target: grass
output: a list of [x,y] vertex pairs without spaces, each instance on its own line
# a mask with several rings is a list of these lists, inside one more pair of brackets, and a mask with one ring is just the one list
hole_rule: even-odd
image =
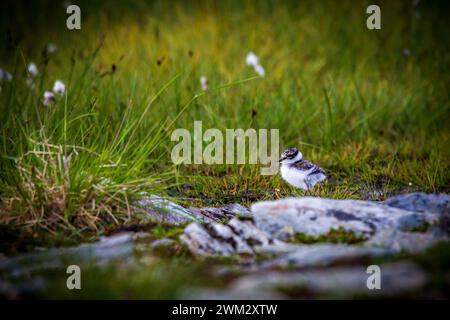
[[[172,129],[179,128],[192,130],[194,120],[203,120],[203,128],[279,128],[281,147],[298,146],[306,158],[323,166],[331,179],[315,195],[325,197],[381,200],[395,193],[412,191],[449,192],[450,180],[449,122],[450,42],[444,15],[446,4],[431,0],[412,8],[410,1],[382,1],[382,30],[369,32],[365,27],[367,1],[348,1],[265,2],[230,1],[224,2],[110,2],[105,3],[81,1],[82,28],[79,32],[65,29],[66,15],[59,5],[44,1],[31,4],[10,2],[6,5],[16,10],[2,10],[0,26],[4,44],[0,49],[0,68],[12,72],[13,82],[1,82],[0,107],[0,223],[32,229],[43,229],[51,233],[79,234],[104,231],[107,225],[130,222],[133,200],[143,192],[172,196],[188,205],[212,205],[235,202],[247,205],[258,200],[279,198],[302,193],[288,187],[279,176],[262,176],[258,165],[172,165],[170,158]],[[42,105],[43,90],[50,90],[56,78],[62,80],[67,86],[66,94],[49,107]],[[265,78],[258,78],[244,62],[248,51],[255,51],[266,71]],[[36,61],[40,72],[34,79],[35,91],[26,86],[26,65]],[[211,90],[203,94],[199,80],[201,75],[207,76]],[[44,49],[50,41],[58,46],[58,51],[50,55]]]

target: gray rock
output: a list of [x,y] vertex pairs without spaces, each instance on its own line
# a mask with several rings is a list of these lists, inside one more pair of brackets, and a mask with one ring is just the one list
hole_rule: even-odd
[[280,297],[283,291],[296,289],[310,297],[314,295],[347,298],[357,295],[396,296],[418,290],[424,286],[427,282],[426,274],[414,264],[403,262],[380,265],[381,273],[381,290],[368,290],[367,285],[367,280],[369,276],[366,272],[368,266],[355,266],[337,267],[299,272],[262,272],[243,276],[233,281],[227,289],[223,290],[193,291],[194,295],[186,297],[194,299],[208,296],[214,296],[229,299],[237,296],[246,299],[250,299],[268,296]]
[[152,242],[151,244],[151,248],[154,249],[158,249],[167,248],[176,244],[176,241],[172,239],[164,238],[163,239],[159,239]]
[[250,222],[234,218],[227,224],[223,224],[212,222],[203,224],[193,223],[186,227],[183,234],[180,239],[189,249],[194,255],[203,256],[214,255],[227,256],[231,256],[235,254],[243,254],[254,255],[256,246],[260,251],[263,246],[282,244],[281,242],[274,239],[262,231],[258,229]]
[[5,259],[0,261],[0,273],[17,276],[38,270],[49,269],[64,268],[71,264],[81,265],[84,264],[90,264],[103,265],[114,260],[125,261],[131,259],[134,251],[133,238],[131,234],[126,233],[102,238],[97,242],[87,244],[83,244],[76,247],[60,248],[54,248],[42,252],[25,254],[10,258]]
[[391,254],[391,251],[386,249],[351,245],[323,244],[315,244],[313,245],[292,245],[283,249],[288,251],[287,252],[274,259],[262,262],[259,267],[259,269],[267,269],[277,267],[290,267],[298,269],[300,268],[323,267],[340,264],[360,262],[376,257],[387,256]]
[[231,204],[219,207],[207,207],[199,208],[191,207],[187,209],[173,202],[155,195],[144,195],[141,199],[135,202],[135,214],[145,221],[152,221],[175,225],[180,225],[192,222],[221,222],[226,221],[236,216],[248,218],[251,218],[251,211],[239,204]]
[[20,299],[24,297],[31,296],[37,292],[41,291],[45,289],[45,281],[40,276],[35,278],[29,279],[25,281],[17,281],[13,283],[0,279],[0,299]]
[[450,213],[450,195],[442,194],[428,194],[420,192],[415,193],[404,194],[392,197],[386,200],[384,203],[389,206],[410,211],[419,212],[425,212],[437,214]]
[[446,233],[442,232],[437,228],[426,233],[408,232],[404,232],[397,230],[383,230],[377,234],[364,244],[368,247],[378,247],[386,249],[396,253],[404,251],[406,252],[417,253],[421,252],[441,241],[448,241],[449,239]]
[[418,231],[422,229],[427,229],[428,225],[427,221],[423,215],[417,213],[413,213],[413,214],[406,215],[401,217],[397,220],[397,228],[402,231]]
[[222,209],[222,210],[231,214],[234,216],[245,218],[251,218],[253,217],[250,210],[247,208],[239,204],[235,203],[233,204],[226,205],[220,208]]
[[175,225],[179,225],[196,221],[202,221],[193,214],[193,213],[181,206],[168,200],[155,195],[146,195],[134,203],[136,208],[135,213],[145,221],[152,221]]
[[228,220],[231,217],[226,215],[218,208],[210,207],[199,208],[191,207],[187,209],[202,222],[206,223],[207,222],[220,222]]
[[217,207],[206,207],[200,208],[190,207],[188,210],[196,217],[203,222],[223,222],[236,217],[251,218],[252,216],[250,210],[246,208],[239,204],[230,204],[225,206]]
[[[186,227],[184,231],[184,235],[180,236],[180,240],[185,244],[194,255],[203,256],[212,255],[231,256],[235,252],[232,244],[222,237],[218,239],[214,238],[210,233],[204,226],[197,223],[192,223]],[[227,234],[230,234],[230,230],[228,230]]]
[[244,290],[238,291],[239,290],[216,289],[193,288],[189,288],[184,290],[181,294],[181,299],[194,300],[283,300],[287,298],[284,294],[269,289],[257,291],[248,290]]
[[252,205],[251,209],[256,226],[270,234],[278,237],[287,228],[292,228],[294,232],[315,237],[327,234],[334,229],[343,229],[368,238],[380,230],[409,228],[413,225],[415,227],[420,227],[420,223],[427,224],[435,223],[438,219],[435,215],[427,213],[418,213],[396,208],[382,203],[368,201],[350,200],[338,200],[310,197],[290,198],[274,201],[259,202]]

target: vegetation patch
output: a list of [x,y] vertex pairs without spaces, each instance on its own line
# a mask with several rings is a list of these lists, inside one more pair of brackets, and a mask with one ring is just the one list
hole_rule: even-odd
[[362,235],[358,235],[351,231],[346,230],[343,228],[339,228],[337,229],[332,229],[326,234],[315,237],[303,234],[295,234],[293,242],[296,243],[308,244],[321,243],[326,243],[347,244],[355,244],[363,242],[368,239]]

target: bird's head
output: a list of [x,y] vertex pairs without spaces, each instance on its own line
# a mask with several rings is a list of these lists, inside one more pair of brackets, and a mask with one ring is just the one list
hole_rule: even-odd
[[296,148],[289,148],[282,152],[279,162],[283,164],[287,164],[296,162],[302,159],[302,153]]

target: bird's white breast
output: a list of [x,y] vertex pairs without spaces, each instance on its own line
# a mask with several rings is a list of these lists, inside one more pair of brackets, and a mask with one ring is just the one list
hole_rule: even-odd
[[306,184],[305,183],[305,179],[307,176],[310,170],[306,171],[302,171],[292,168],[290,168],[286,165],[282,165],[280,169],[280,172],[283,179],[290,184],[298,188],[303,188],[301,189],[307,190],[308,189]]

